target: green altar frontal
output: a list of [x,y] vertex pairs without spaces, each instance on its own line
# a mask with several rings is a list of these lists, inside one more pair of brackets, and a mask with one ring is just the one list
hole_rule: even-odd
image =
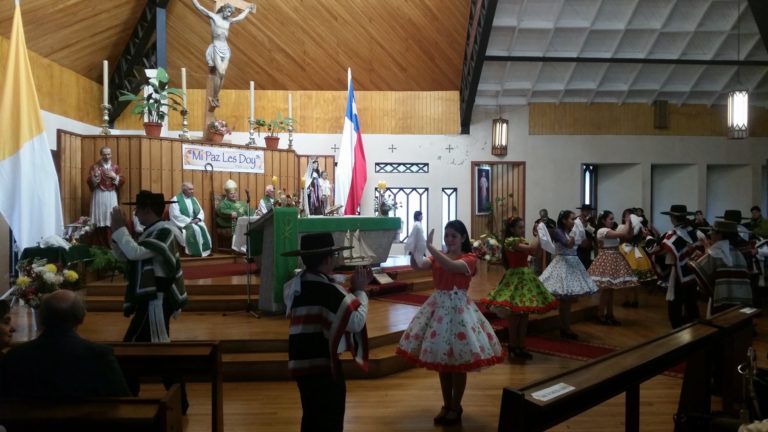
[[249,230],[250,235],[260,235],[262,239],[261,256],[261,282],[259,296],[259,307],[263,312],[274,313],[286,312],[283,300],[283,285],[293,276],[298,264],[298,257],[283,257],[282,253],[298,249],[300,236],[307,233],[332,232],[336,245],[343,245],[346,233],[360,230],[360,236],[365,236],[365,241],[373,250],[380,262],[386,261],[392,243],[401,228],[400,218],[390,217],[333,216],[299,218],[297,208],[275,208],[273,212],[269,213],[252,224]]

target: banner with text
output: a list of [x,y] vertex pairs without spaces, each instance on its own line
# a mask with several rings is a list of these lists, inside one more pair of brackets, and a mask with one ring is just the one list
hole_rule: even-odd
[[211,164],[214,171],[242,172],[253,173],[264,173],[264,152],[259,150],[251,150],[232,148],[203,146],[187,144],[182,144],[183,169],[188,170],[205,170],[206,164]]

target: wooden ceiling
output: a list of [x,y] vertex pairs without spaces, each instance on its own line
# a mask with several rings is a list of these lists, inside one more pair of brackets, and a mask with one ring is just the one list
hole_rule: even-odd
[[[232,55],[224,89],[247,89],[249,80],[253,80],[257,89],[316,90],[343,90],[346,85],[346,68],[351,66],[356,90],[414,91],[458,90],[470,0],[257,0],[257,13],[231,26],[229,38]],[[101,61],[106,58],[113,65],[121,52],[147,0],[21,0],[22,12],[29,49],[99,83],[101,79]],[[178,79],[180,67],[188,68],[188,87],[204,89],[207,69],[203,55],[212,38],[209,23],[193,6],[191,0],[170,0],[168,8],[168,68],[172,78]],[[3,6],[0,10],[0,36],[9,37],[13,8]],[[200,0],[204,7],[214,9],[213,0]]]

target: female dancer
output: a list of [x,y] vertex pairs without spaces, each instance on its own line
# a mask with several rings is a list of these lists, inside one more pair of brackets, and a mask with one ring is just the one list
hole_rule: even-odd
[[466,372],[495,364],[504,360],[500,344],[491,326],[467,295],[471,279],[476,272],[477,258],[471,251],[468,233],[464,224],[458,220],[447,222],[443,239],[448,252],[444,253],[433,246],[434,229],[430,231],[427,240],[427,248],[432,255],[427,260],[411,255],[411,266],[415,269],[432,269],[435,291],[416,314],[400,340],[397,354],[425,368],[439,372],[444,405],[433,421],[437,424],[460,424],[462,412],[461,402],[466,385]]
[[614,214],[606,209],[599,217],[597,236],[599,248],[598,256],[588,270],[588,274],[600,289],[600,297],[598,311],[598,321],[604,325],[620,325],[619,321],[613,316],[613,294],[615,289],[630,288],[636,288],[639,284],[638,280],[631,268],[618,249],[620,241],[627,238],[631,232],[631,222],[629,214],[625,214],[624,223],[615,230],[611,228],[614,224]]
[[528,256],[536,253],[539,249],[539,242],[537,238],[531,245],[526,242],[524,221],[517,217],[508,220],[505,226],[502,261],[507,270],[498,285],[482,302],[500,317],[508,319],[509,343],[509,358],[531,359],[532,355],[525,349],[525,337],[527,330],[529,313],[543,314],[557,307],[558,302],[535,275],[528,266]]
[[555,244],[557,255],[542,274],[540,280],[549,291],[559,300],[560,334],[562,338],[574,340],[578,339],[578,335],[570,329],[571,305],[576,297],[586,295],[591,295],[599,290],[587,273],[577,255],[575,240],[572,230],[574,225],[574,213],[569,210],[562,210],[559,215],[557,221],[557,229],[552,232],[552,239]]
[[[638,232],[633,226],[631,235],[634,234],[631,238],[619,246],[619,251],[623,256],[635,274],[640,284],[655,284],[657,278],[651,262],[646,253],[644,247],[646,238],[650,235],[648,229],[641,225]],[[626,296],[622,306],[628,308],[638,308],[638,290],[636,286],[625,290]],[[635,214],[634,209],[625,209],[622,215],[622,221]]]

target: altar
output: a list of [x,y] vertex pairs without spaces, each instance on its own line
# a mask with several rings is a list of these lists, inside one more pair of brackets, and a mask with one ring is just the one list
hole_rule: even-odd
[[285,311],[283,300],[283,285],[293,276],[298,264],[298,257],[283,257],[282,253],[299,248],[299,239],[303,234],[321,232],[333,232],[335,245],[343,245],[348,231],[352,232],[359,231],[361,238],[372,252],[372,265],[377,265],[387,260],[391,246],[401,228],[401,219],[392,217],[365,217],[361,216],[313,217],[299,218],[297,208],[277,208],[256,221],[249,224],[250,235],[260,235],[262,240],[261,281],[259,296],[259,307],[261,311],[271,313],[281,313]]

